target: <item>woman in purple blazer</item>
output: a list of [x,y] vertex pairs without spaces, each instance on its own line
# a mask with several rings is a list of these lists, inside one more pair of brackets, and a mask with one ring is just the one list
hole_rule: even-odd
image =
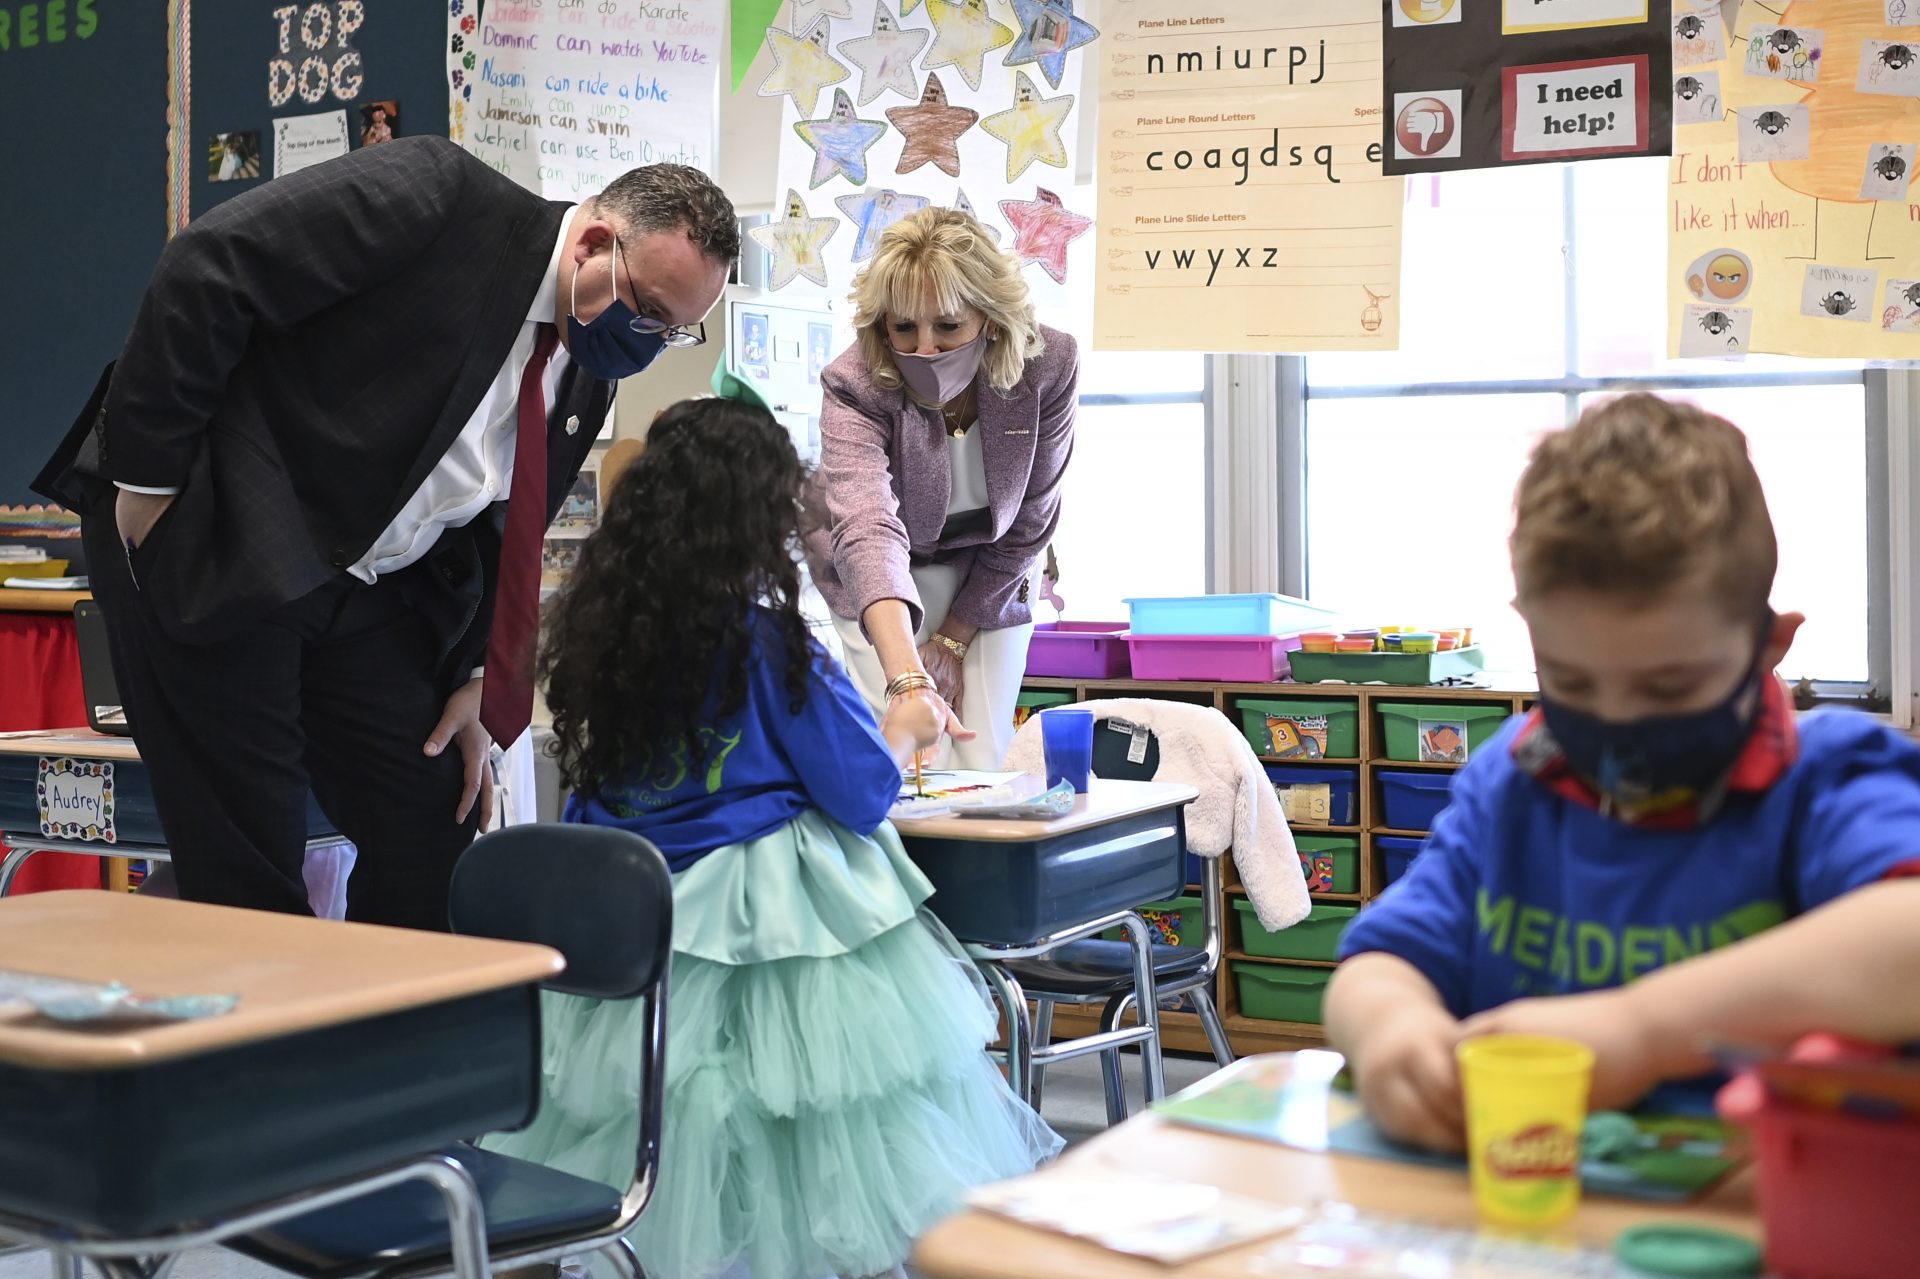
[[968,214],[928,207],[889,227],[854,287],[856,343],[824,369],[820,461],[807,549],[814,580],[833,613],[852,678],[883,723],[906,697],[930,700],[945,719],[952,743],[938,764],[994,770],[1006,754],[1031,631],[1035,568],[1058,524],[1062,481],[1071,453],[1076,410],[1077,356],[1072,337],[1039,324],[1020,268]]

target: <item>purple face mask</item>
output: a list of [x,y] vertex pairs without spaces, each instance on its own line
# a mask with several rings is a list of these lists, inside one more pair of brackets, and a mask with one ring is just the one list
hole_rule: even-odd
[[944,404],[963,393],[974,380],[984,355],[986,335],[984,327],[982,333],[965,346],[928,356],[922,356],[894,351],[895,362],[908,388],[921,399],[930,403]]

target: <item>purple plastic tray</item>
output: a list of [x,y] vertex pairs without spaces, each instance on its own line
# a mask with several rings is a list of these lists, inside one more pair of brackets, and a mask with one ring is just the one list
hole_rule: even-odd
[[1142,680],[1184,680],[1255,683],[1270,683],[1283,681],[1290,675],[1289,653],[1301,647],[1300,637],[1180,636],[1150,636],[1128,635],[1134,678]]
[[1090,679],[1116,679],[1129,677],[1130,665],[1125,623],[1063,621],[1035,626],[1027,655],[1026,672],[1029,676]]

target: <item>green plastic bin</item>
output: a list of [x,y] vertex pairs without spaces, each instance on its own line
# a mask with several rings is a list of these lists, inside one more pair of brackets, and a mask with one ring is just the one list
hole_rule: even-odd
[[[1135,908],[1147,925],[1151,943],[1157,945],[1179,945],[1198,947],[1205,945],[1204,909],[1202,899],[1195,897],[1183,896],[1172,900],[1150,903]],[[1126,940],[1125,928],[1113,928],[1101,935],[1107,940]]]
[[1257,755],[1287,759],[1351,758],[1358,754],[1358,702],[1350,699],[1313,697],[1281,699],[1252,698],[1238,702],[1244,733]]
[[1402,762],[1437,762],[1463,764],[1491,738],[1511,714],[1509,707],[1439,702],[1419,703],[1378,703],[1384,728],[1386,759]]
[[1336,905],[1313,905],[1306,919],[1281,932],[1271,932],[1260,923],[1251,902],[1241,897],[1233,903],[1240,915],[1243,952],[1251,955],[1280,959],[1334,961],[1341,934],[1357,912],[1357,907]]
[[1041,690],[1037,691],[1022,691],[1017,696],[1014,717],[1014,725],[1017,730],[1030,716],[1046,708],[1071,704],[1074,699],[1072,693],[1065,691]]
[[1318,1024],[1322,1022],[1325,991],[1334,970],[1234,961],[1229,965],[1236,978],[1241,1015],[1260,1020]]
[[1353,836],[1317,836],[1295,833],[1294,840],[1304,874],[1307,878],[1310,892],[1356,893],[1359,889],[1360,840]]
[[1290,654],[1291,678],[1298,683],[1315,684],[1331,681],[1350,683],[1381,683],[1400,686],[1431,686],[1452,678],[1474,677],[1484,669],[1485,657],[1478,645],[1466,648],[1428,654],[1376,653],[1308,653],[1304,651]]

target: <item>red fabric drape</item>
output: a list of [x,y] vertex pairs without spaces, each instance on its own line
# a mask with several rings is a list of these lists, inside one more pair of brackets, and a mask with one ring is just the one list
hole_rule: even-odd
[[[74,625],[70,615],[0,612],[0,731],[82,727],[87,723]],[[95,858],[69,855],[39,854],[28,861],[13,885],[13,893],[100,886],[103,863]]]

